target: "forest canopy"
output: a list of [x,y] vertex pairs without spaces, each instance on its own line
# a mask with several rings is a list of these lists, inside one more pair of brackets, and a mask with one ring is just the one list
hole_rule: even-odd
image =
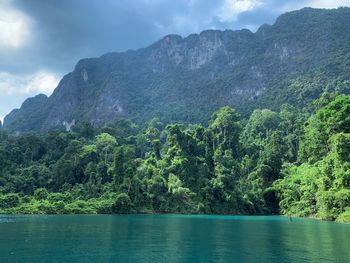
[[230,107],[223,107],[214,113],[206,126],[199,124],[188,125],[176,123],[166,125],[155,118],[141,128],[127,119],[120,119],[112,124],[94,128],[89,122],[79,122],[71,132],[52,130],[44,134],[29,132],[17,137],[0,128],[0,213],[56,214],[77,213],[192,213],[257,215],[266,214],[283,214],[297,216],[311,216],[329,220],[350,221],[350,96],[326,94],[314,102],[314,113],[306,112],[287,104],[283,105],[277,113],[268,109],[257,109],[246,120]]

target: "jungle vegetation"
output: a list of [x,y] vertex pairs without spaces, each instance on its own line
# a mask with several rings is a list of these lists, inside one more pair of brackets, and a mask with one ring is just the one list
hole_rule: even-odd
[[223,107],[213,113],[207,125],[172,123],[166,125],[156,118],[141,127],[126,119],[119,119],[115,123],[96,127],[87,122],[79,122],[71,132],[52,130],[46,133],[29,132],[18,136],[12,135],[4,129],[0,129],[0,213],[50,214],[85,213],[190,213],[258,215],[267,214],[283,214],[297,216],[311,216],[329,220],[350,221],[350,96],[324,92],[321,97],[313,102],[311,111],[306,111],[284,103],[277,112],[267,109],[255,109],[248,118],[242,118],[234,108]]

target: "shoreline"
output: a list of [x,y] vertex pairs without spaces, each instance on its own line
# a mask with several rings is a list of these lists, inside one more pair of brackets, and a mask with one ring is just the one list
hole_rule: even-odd
[[104,215],[115,216],[126,216],[131,215],[136,216],[141,215],[168,216],[180,216],[189,217],[193,216],[214,217],[219,217],[217,216],[226,217],[283,217],[290,220],[291,217],[291,223],[293,223],[296,218],[297,220],[304,219],[310,219],[318,221],[345,224],[350,224],[350,222],[343,222],[334,220],[326,219],[322,219],[314,215],[307,216],[303,217],[297,216],[292,216],[280,214],[276,214],[254,215],[232,214],[215,214],[193,213],[169,213],[147,212],[138,212],[136,213],[65,213],[67,214],[62,213],[58,214],[52,213],[0,213],[0,217],[5,216],[100,216]]

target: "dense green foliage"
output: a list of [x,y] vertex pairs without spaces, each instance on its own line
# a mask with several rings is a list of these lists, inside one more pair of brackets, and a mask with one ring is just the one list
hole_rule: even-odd
[[158,119],[152,119],[143,130],[130,121],[121,119],[112,125],[95,128],[90,123],[79,123],[72,132],[51,131],[44,135],[28,133],[15,137],[0,128],[0,211],[4,213],[158,213],[267,214],[280,213],[299,216],[313,216],[332,220],[349,221],[350,214],[350,97],[325,93],[314,104],[317,111],[313,114],[306,114],[289,105],[283,105],[278,113],[267,109],[253,111],[249,119],[242,120],[237,112],[229,107],[224,107],[213,114],[207,127],[200,125],[169,124],[165,127]]
[[336,99],[317,111],[315,115],[311,116],[306,123],[298,155],[299,163],[294,165],[286,164],[282,171],[285,175],[283,179],[277,180],[274,185],[280,194],[280,207],[282,213],[303,216],[316,216],[325,219],[343,221],[350,221],[350,114],[350,96],[338,96]]
[[200,125],[169,124],[165,127],[158,119],[153,119],[142,129],[128,120],[121,119],[112,125],[95,128],[90,123],[79,123],[72,132],[51,131],[44,135],[29,133],[18,136],[9,135],[4,129],[0,129],[0,212],[8,213],[154,213],[270,214],[279,213],[301,216],[314,216],[332,220],[349,221],[350,211],[350,97],[326,93],[314,103],[317,112],[310,116],[289,105],[283,105],[278,113],[267,109],[253,111],[249,119],[243,120],[233,108],[225,107],[214,113],[207,127]]

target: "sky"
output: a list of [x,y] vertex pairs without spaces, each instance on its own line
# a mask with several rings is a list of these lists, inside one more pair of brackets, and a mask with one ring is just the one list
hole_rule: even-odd
[[96,57],[108,52],[116,51],[120,52],[130,49],[135,49],[147,46],[168,34],[178,34],[184,37],[192,33],[198,33],[207,29],[236,29],[247,28],[254,32],[262,24],[272,24],[279,15],[285,12],[300,9],[304,7],[325,8],[336,8],[340,6],[350,6],[350,0],[0,0],[0,120],[14,108],[18,108],[25,99],[41,93],[50,95],[57,86],[60,79],[74,68],[79,59],[89,57]]

